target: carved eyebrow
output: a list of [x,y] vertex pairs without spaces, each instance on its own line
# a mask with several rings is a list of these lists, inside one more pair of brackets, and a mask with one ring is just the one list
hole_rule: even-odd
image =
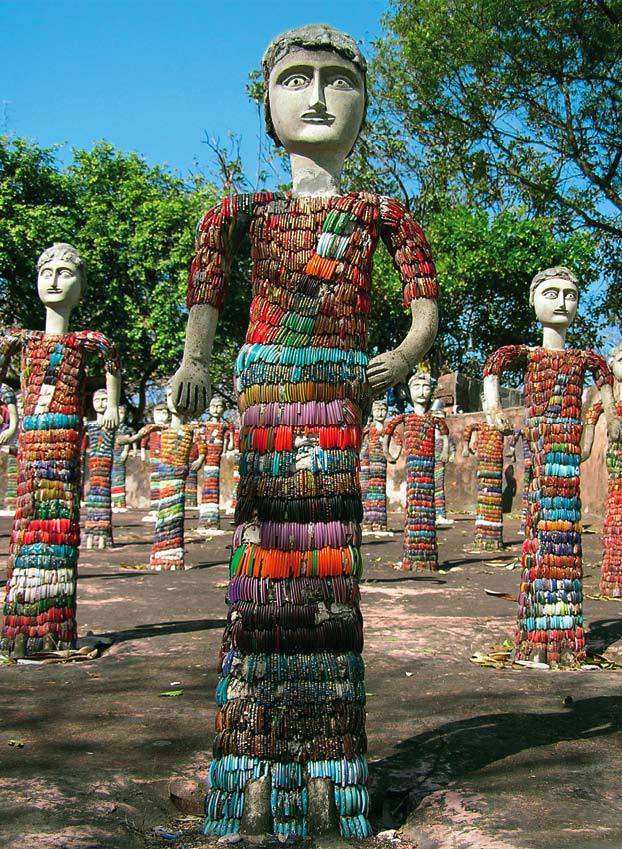
[[343,75],[353,82],[360,82],[361,77],[357,70],[343,65],[318,65],[306,63],[296,63],[285,67],[278,73],[277,82],[281,82],[286,78],[297,73],[312,75],[319,69],[323,74],[332,75]]

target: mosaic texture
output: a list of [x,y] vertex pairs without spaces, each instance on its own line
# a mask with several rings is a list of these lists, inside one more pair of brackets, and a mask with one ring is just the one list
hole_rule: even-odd
[[365,695],[361,654],[363,635],[359,602],[361,502],[358,475],[363,408],[368,406],[366,356],[372,256],[380,236],[385,240],[403,282],[406,307],[414,297],[438,297],[433,268],[424,234],[398,203],[366,193],[324,198],[257,193],[230,197],[205,215],[199,225],[197,251],[190,275],[188,305],[208,303],[220,309],[226,292],[230,262],[229,236],[235,223],[249,226],[252,262],[250,324],[234,370],[240,410],[240,473],[228,596],[229,614],[223,642],[223,660],[217,694],[219,709],[204,828],[207,834],[226,834],[240,830],[246,784],[265,775],[271,786],[272,831],[281,835],[304,835],[307,831],[307,778],[326,777],[333,781],[342,835],[370,835],[366,781]]
[[511,442],[512,447],[515,449],[520,439],[522,445],[523,459],[523,486],[521,510],[521,522],[519,530],[519,534],[524,534],[528,511],[528,495],[531,479],[531,455],[529,445],[529,441],[526,427],[515,429]]
[[194,470],[190,467],[197,460],[199,455],[198,438],[198,425],[194,436],[189,458],[189,466],[188,473],[185,484],[185,504],[186,508],[196,508],[198,505],[198,483],[199,469]]
[[162,426],[157,424],[150,424],[143,427],[138,433],[141,434],[139,443],[141,448],[147,450],[149,455],[149,476],[150,498],[150,506],[151,510],[157,510],[159,502],[159,480],[158,473],[160,457],[160,443]]
[[79,541],[79,496],[86,355],[94,352],[108,371],[115,372],[119,367],[116,351],[101,333],[82,331],[55,335],[17,329],[0,332],[0,375],[12,355],[21,352],[21,386],[24,408],[18,441],[18,493],[10,543],[0,645],[2,651],[12,651],[16,636],[23,635],[28,653],[41,651],[48,636],[61,648],[73,648],[76,637],[75,601]]
[[525,365],[525,403],[527,410],[527,432],[532,460],[532,479],[528,497],[529,507],[521,558],[522,570],[517,627],[515,634],[515,658],[526,660],[537,658],[553,665],[571,665],[584,659],[585,655],[582,603],[582,558],[581,535],[580,468],[582,424],[581,401],[585,372],[590,371],[598,385],[612,384],[613,378],[604,360],[594,352],[571,349],[554,350],[516,345],[501,348],[487,359],[483,375],[500,375],[514,364]]
[[463,434],[465,444],[469,444],[473,433],[476,433],[475,455],[477,459],[477,510],[476,514],[474,547],[483,550],[498,550],[503,548],[503,524],[502,501],[503,471],[503,453],[504,437],[496,428],[484,422],[471,424],[466,427]]
[[123,422],[117,426],[113,450],[113,456],[111,476],[111,497],[112,507],[118,509],[127,509],[126,496],[126,458],[125,453],[128,447],[127,444],[119,444],[118,440],[119,436],[132,436],[135,432],[130,426]]
[[403,425],[403,444],[406,457],[406,517],[404,535],[402,569],[407,571],[414,570],[438,570],[438,555],[436,525],[434,469],[435,465],[435,442],[437,429],[441,435],[448,435],[448,429],[445,420],[434,416],[430,411],[422,415],[413,412],[406,415],[400,415],[392,418],[386,428],[389,439],[389,451],[392,455],[391,446],[395,430],[399,425]]
[[[17,492],[17,465],[12,449],[9,445],[6,467],[4,503],[4,509],[10,510],[14,509]],[[12,389],[6,384],[0,383],[0,433],[8,428],[9,424],[9,420],[8,405],[16,405],[16,396]]]
[[[600,594],[612,598],[622,598],[622,443],[609,441],[607,446],[606,461],[608,476],[608,486],[606,510],[602,537],[604,552],[600,582]],[[596,425],[603,411],[602,402],[597,402],[587,413],[585,423]],[[617,414],[622,416],[622,403],[618,402],[616,409]]]
[[88,471],[88,489],[86,495],[86,510],[84,526],[85,531],[84,538],[95,546],[109,547],[113,545],[111,488],[112,478],[113,453],[116,429],[106,430],[96,421],[87,421],[85,428],[85,435]]
[[220,478],[220,468],[225,441],[231,430],[230,425],[224,421],[207,421],[200,432],[200,452],[206,456],[203,467],[203,480],[199,510],[200,526],[219,528]]
[[363,512],[363,527],[378,530],[387,530],[387,501],[386,497],[387,461],[383,451],[382,442],[386,432],[386,424],[379,430],[372,421],[364,430],[363,436],[364,444],[363,452],[366,460],[366,470],[364,486],[362,480]]

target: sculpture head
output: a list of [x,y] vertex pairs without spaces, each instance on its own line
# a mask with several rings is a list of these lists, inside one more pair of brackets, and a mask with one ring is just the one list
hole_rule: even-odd
[[120,405],[118,409],[119,411],[119,422],[123,424],[126,420],[127,414],[127,407],[124,405]]
[[409,379],[408,384],[410,395],[413,405],[419,405],[425,408],[428,408],[432,394],[434,381],[431,375],[427,372],[417,371]]
[[372,407],[372,421],[383,422],[386,420],[388,412],[388,407],[386,402],[384,399],[380,399],[373,402]]
[[266,50],[262,60],[265,83],[265,115],[267,132],[278,146],[282,146],[290,153],[296,153],[312,158],[319,148],[346,157],[351,151],[364,123],[367,103],[366,86],[366,60],[354,40],[348,35],[325,24],[311,24],[287,31],[274,38]]
[[529,301],[543,327],[549,327],[561,331],[567,330],[575,319],[579,298],[578,281],[575,275],[566,267],[553,267],[537,273],[532,280],[530,287]]
[[166,405],[167,404],[159,403],[154,406],[152,413],[154,424],[164,425],[168,422],[169,418],[169,411]]
[[101,414],[105,412],[107,405],[108,401],[108,397],[106,389],[102,388],[95,391],[92,402],[94,409],[96,413]]
[[609,359],[609,364],[614,377],[616,381],[622,383],[622,342],[612,349]]
[[38,295],[45,306],[57,311],[68,313],[79,303],[86,289],[87,283],[86,267],[83,259],[77,250],[71,244],[59,242],[54,244],[40,255],[37,263],[38,279]]
[[225,405],[223,399],[219,396],[213,396],[210,401],[209,408],[209,413],[210,419],[218,421],[221,419],[225,409]]

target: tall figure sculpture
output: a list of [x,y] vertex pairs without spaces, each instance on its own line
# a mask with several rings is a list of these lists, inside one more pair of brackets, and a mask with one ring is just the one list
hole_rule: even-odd
[[475,526],[474,549],[479,550],[503,550],[503,524],[502,501],[503,477],[503,453],[504,437],[493,424],[493,415],[488,412],[484,401],[485,422],[471,424],[466,427],[463,434],[463,455],[475,454],[477,461],[477,508]]
[[[600,584],[600,595],[609,598],[622,598],[622,439],[610,439],[606,450],[606,462],[608,474],[608,491],[605,517],[602,536],[604,551]],[[582,459],[587,459],[592,451],[595,427],[603,411],[603,402],[599,402],[591,407],[586,416],[584,429]],[[618,389],[622,388],[622,343],[612,350],[610,364]],[[622,417],[622,397],[616,404],[616,413]]]
[[17,401],[14,391],[6,384],[0,382],[0,444],[7,452],[7,463],[5,481],[4,508],[11,511],[14,509],[16,493],[16,462],[11,443],[17,431],[18,421]]
[[145,461],[147,451],[149,456],[150,511],[157,511],[159,502],[159,491],[158,474],[160,458],[160,449],[161,431],[167,427],[170,417],[170,413],[165,403],[159,403],[153,407],[153,424],[145,425],[139,432],[140,436],[139,441],[141,452],[141,459]]
[[186,509],[198,509],[198,483],[199,465],[196,461],[200,458],[199,442],[202,423],[194,421],[195,428],[189,460],[190,464],[188,473],[185,484],[185,503]]
[[185,495],[185,482],[189,469],[189,461],[196,425],[183,423],[174,405],[169,387],[167,391],[166,401],[168,410],[171,415],[169,427],[161,432],[160,449],[160,460],[158,472],[159,500],[158,510],[150,559],[150,568],[158,571],[163,570],[172,571],[185,569],[184,549]]
[[592,373],[599,387],[611,438],[619,438],[621,421],[616,417],[612,391],[612,375],[603,359],[594,352],[565,348],[566,333],[575,316],[578,303],[578,283],[573,273],[564,267],[545,269],[534,276],[530,289],[530,302],[543,329],[542,347],[514,345],[501,348],[487,359],[484,371],[484,389],[488,407],[500,432],[512,433],[511,426],[499,406],[499,378],[506,368],[519,364],[526,368],[524,381],[532,471],[527,522],[521,560],[522,572],[514,653],[514,659],[542,662],[552,665],[575,666],[585,658],[582,602],[581,506],[580,502],[581,400],[586,370]]
[[211,400],[209,406],[209,417],[200,430],[197,437],[199,449],[198,462],[198,469],[203,464],[203,481],[199,511],[199,526],[205,528],[219,528],[220,524],[219,515],[220,493],[220,468],[223,452],[233,451],[233,432],[230,425],[222,418],[225,408],[224,400],[215,395]]
[[[339,174],[362,126],[366,104],[365,61],[353,39],[325,25],[311,25],[277,36],[264,55],[267,125],[274,139],[289,152],[294,190],[287,193],[260,192],[229,197],[202,217],[188,291],[189,316],[184,357],[174,383],[174,400],[191,414],[205,408],[209,399],[209,364],[216,323],[226,295],[235,231],[249,229],[252,255],[250,323],[235,371],[241,416],[239,488],[221,676],[217,694],[219,709],[204,828],[207,833],[225,834],[237,831],[302,835],[336,822],[335,803],[343,835],[369,835],[361,614],[359,608],[361,502],[357,470],[364,408],[402,378],[431,346],[437,328],[436,281],[425,236],[400,203],[366,193],[339,194]],[[398,348],[367,362],[367,314],[370,308],[371,263],[379,237],[385,241],[403,282],[405,305],[412,307],[413,327]]]
[[69,316],[85,291],[87,278],[83,260],[74,247],[58,242],[42,254],[38,262],[38,293],[46,309],[45,332],[14,329],[0,331],[0,381],[4,377],[10,358],[21,352],[21,381],[24,412],[18,440],[19,489],[9,551],[0,650],[18,655],[56,648],[73,648],[76,638],[75,600],[79,540],[79,495],[86,356],[93,352],[104,362],[109,403],[102,417],[104,427],[113,430],[118,422],[118,402],[120,386],[120,367],[115,349],[102,334],[90,331],[68,332]]
[[[436,527],[445,528],[453,526],[454,520],[447,518],[445,475],[446,464],[452,462],[455,456],[455,443],[452,438],[448,436],[448,452],[445,460],[443,435],[437,430],[437,437],[435,441],[434,489],[435,521]],[[445,404],[440,398],[432,402],[431,411],[434,416],[441,419],[446,423]],[[395,442],[395,433],[393,438]]]
[[115,440],[115,429],[104,427],[104,418],[107,407],[107,389],[98,389],[93,396],[93,407],[97,416],[96,420],[87,422],[85,428],[85,438],[89,478],[89,484],[86,499],[85,534],[87,549],[91,549],[95,546],[102,550],[113,545],[111,488],[112,477],[113,452]]
[[119,405],[119,412],[120,421],[116,431],[113,452],[113,458],[111,478],[111,498],[113,511],[123,511],[127,510],[126,489],[126,464],[130,449],[130,443],[121,440],[125,437],[134,435],[135,431],[126,422],[127,409],[126,405]]
[[387,475],[387,461],[382,447],[382,443],[385,433],[385,423],[389,407],[384,399],[379,399],[372,404],[372,410],[371,423],[364,429],[363,436],[368,467],[366,484],[363,496],[363,527],[373,530],[387,531],[386,485]]
[[[445,420],[433,415],[429,409],[433,388],[433,379],[429,373],[419,371],[411,376],[408,383],[413,409],[412,413],[393,417],[387,427],[383,446],[390,463],[395,463],[404,449],[406,456],[406,517],[404,535],[403,557],[401,567],[405,571],[438,569],[438,553],[436,531],[436,518],[434,494],[435,487],[434,476],[436,431],[438,430],[443,446],[441,453],[442,461],[447,462],[449,451],[448,429]],[[391,447],[395,431],[399,424],[403,426],[403,438],[397,453],[391,454]]]

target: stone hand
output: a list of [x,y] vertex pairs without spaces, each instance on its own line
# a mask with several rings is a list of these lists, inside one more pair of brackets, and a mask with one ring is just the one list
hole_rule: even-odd
[[194,472],[198,471],[202,467],[204,460],[204,455],[200,454],[194,462],[190,466],[191,471]]
[[506,414],[500,409],[492,411],[493,423],[496,429],[501,433],[507,435],[513,432],[513,428]]
[[607,421],[607,434],[610,442],[618,442],[622,441],[622,418],[615,416]]
[[11,438],[11,435],[8,430],[1,432],[0,435],[0,445],[6,444],[8,443],[10,438]]
[[201,362],[183,360],[180,367],[173,377],[171,383],[172,398],[176,409],[183,414],[191,416],[200,416],[208,406],[211,395],[211,387],[208,366]]
[[372,397],[381,397],[388,389],[406,378],[410,370],[410,365],[401,351],[395,349],[376,356],[369,363],[367,369],[367,375]]
[[111,430],[117,427],[119,423],[119,413],[118,406],[114,405],[108,405],[103,413],[102,422],[102,428],[106,430]]

